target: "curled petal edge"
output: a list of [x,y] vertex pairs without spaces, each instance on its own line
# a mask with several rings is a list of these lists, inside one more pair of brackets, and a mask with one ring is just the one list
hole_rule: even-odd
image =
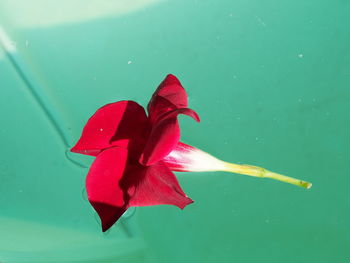
[[161,160],[171,152],[176,146],[180,139],[180,130],[177,118],[178,114],[183,114],[191,117],[199,123],[200,119],[198,115],[194,110],[187,108],[183,108],[181,109],[176,109],[166,113],[160,116],[153,128],[143,151],[140,157],[139,162],[144,165],[147,166],[151,165]]
[[152,96],[150,101],[147,107],[149,114],[150,120],[152,123],[161,115],[165,113],[174,109],[183,108],[188,108],[188,98],[187,94],[180,81],[172,74],[168,74],[165,78],[161,83]]

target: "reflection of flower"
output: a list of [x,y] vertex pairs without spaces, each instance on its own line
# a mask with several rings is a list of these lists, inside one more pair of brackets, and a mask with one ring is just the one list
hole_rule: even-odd
[[175,205],[182,209],[193,201],[184,193],[172,171],[227,171],[262,177],[268,177],[307,187],[311,186],[308,183],[273,173],[258,167],[232,164],[221,161],[198,149],[180,142],[180,130],[177,118],[178,114],[185,114],[199,122],[199,118],[196,112],[188,108],[187,94],[176,77],[172,75],[168,75],[155,92],[147,106],[148,116],[140,105],[132,101],[120,101],[103,106],[89,119],[78,142],[70,151],[93,156],[97,156],[90,169],[86,179],[86,187],[89,201],[101,218],[103,232],[109,229],[130,206],[146,206],[164,204]]

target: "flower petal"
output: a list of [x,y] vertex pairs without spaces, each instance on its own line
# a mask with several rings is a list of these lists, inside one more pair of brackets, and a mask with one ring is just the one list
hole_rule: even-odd
[[167,204],[168,205],[174,205],[182,209],[189,204],[193,202],[183,191],[180,186],[175,176],[166,166],[163,162],[158,162],[158,163],[144,169],[143,177],[139,184],[135,188],[134,193],[131,198],[129,204],[131,206],[146,206]]
[[169,169],[173,171],[190,172],[216,171],[226,171],[226,166],[224,162],[201,150],[189,145],[179,142],[175,148],[174,148],[170,154],[163,158],[163,162],[166,164]]
[[165,204],[177,206],[182,209],[187,205],[194,201],[188,198],[181,188],[175,176],[162,161],[156,164],[148,167],[143,166],[129,158],[128,150],[117,147],[113,147],[103,151],[97,156],[90,169],[86,179],[86,188],[89,201],[100,217],[102,226],[102,231],[108,230],[122,215],[130,206],[147,206]]
[[200,121],[198,114],[194,111],[190,109],[186,108],[172,110],[162,115],[160,119],[155,123],[152,129],[151,133],[145,146],[145,148],[140,158],[140,163],[147,166],[153,164],[162,159],[170,153],[178,143],[180,139],[180,130],[177,118],[178,114],[184,114],[189,116],[193,118],[198,122]]
[[120,181],[125,173],[128,156],[128,150],[121,148],[111,148],[101,152],[98,156],[97,156],[90,169],[86,179],[86,188],[89,201],[100,217],[102,225],[102,230],[105,231],[113,225],[127,209],[128,199],[125,195],[125,190],[120,185]]
[[174,75],[169,74],[166,77],[154,93],[147,107],[149,113],[149,117],[152,123],[156,121],[157,118],[166,112],[179,108],[188,108],[188,101],[187,94],[180,82]]
[[133,101],[121,101],[109,104],[108,104],[97,110],[95,114],[90,118],[85,126],[81,137],[75,146],[70,150],[73,152],[95,156],[97,156],[102,150],[113,146],[117,146],[127,148],[134,150],[141,148],[141,150],[147,136],[147,130],[148,120],[143,107]]

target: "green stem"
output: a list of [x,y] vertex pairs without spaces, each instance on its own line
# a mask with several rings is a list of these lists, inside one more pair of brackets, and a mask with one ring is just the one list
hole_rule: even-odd
[[225,168],[222,170],[229,172],[241,174],[251,176],[263,178],[269,178],[296,185],[307,189],[311,188],[312,184],[308,182],[294,178],[275,173],[267,170],[263,168],[249,165],[241,165],[230,163],[225,162],[224,165]]

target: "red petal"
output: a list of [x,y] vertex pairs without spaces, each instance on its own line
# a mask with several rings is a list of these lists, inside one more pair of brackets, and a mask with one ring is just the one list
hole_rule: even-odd
[[153,95],[149,103],[147,108],[149,113],[149,117],[151,122],[155,122],[157,118],[166,112],[179,108],[186,108],[188,105],[188,100],[186,92],[182,86],[179,80],[173,75],[169,74],[163,81],[159,86]]
[[147,135],[147,130],[148,120],[143,107],[132,101],[121,101],[105,105],[101,108],[90,118],[85,126],[81,137],[75,146],[70,150],[73,152],[96,156],[104,149],[114,146],[129,148],[136,150],[143,147],[143,144]]
[[102,225],[102,230],[105,231],[111,227],[127,209],[128,200],[125,196],[125,192],[120,185],[120,181],[125,173],[128,151],[122,148],[111,148],[102,152],[97,156],[90,169],[86,179],[86,188],[89,201],[100,217]]
[[199,117],[196,112],[192,110],[187,108],[183,108],[170,111],[163,115],[161,117],[154,125],[143,152],[140,158],[140,163],[147,166],[153,164],[162,159],[170,153],[175,147],[179,141],[180,137],[180,130],[177,118],[178,114],[184,114],[189,116],[193,118],[197,121],[200,121]]
[[168,205],[174,205],[182,209],[189,204],[193,202],[183,191],[180,186],[175,176],[161,161],[156,164],[151,166],[144,169],[143,178],[137,186],[136,186],[134,195],[131,198],[129,204],[131,206],[146,206],[167,204]]
[[145,167],[133,161],[128,156],[128,152],[125,148],[113,147],[101,152],[96,158],[91,167],[86,180],[86,187],[89,201],[100,217],[103,231],[107,230],[118,220],[128,207],[133,206],[147,206],[164,204],[175,205],[182,209],[187,205],[193,202],[182,190],[176,178],[163,162],[159,162],[153,166]]

